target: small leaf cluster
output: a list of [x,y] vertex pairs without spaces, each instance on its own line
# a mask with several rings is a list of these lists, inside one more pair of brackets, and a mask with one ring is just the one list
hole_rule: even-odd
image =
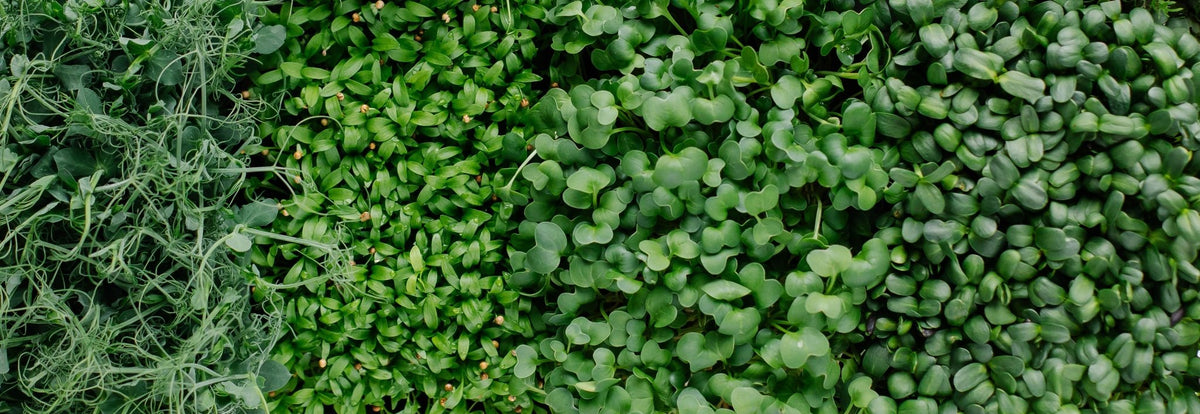
[[[305,1],[284,5],[262,19],[287,34],[279,51],[265,58],[254,75],[252,91],[279,105],[279,117],[259,127],[263,142],[260,163],[270,172],[251,184],[251,192],[281,198],[273,230],[294,238],[289,242],[259,237],[251,253],[255,264],[268,268],[258,285],[285,288],[269,298],[293,329],[276,347],[274,357],[296,375],[271,403],[274,412],[361,412],[367,409],[453,411],[530,407],[532,383],[512,377],[514,336],[532,334],[529,299],[507,288],[503,273],[512,206],[495,200],[497,162],[505,159],[504,142],[525,140],[526,130],[516,115],[529,109],[534,83],[543,80],[534,71],[537,8],[448,1]],[[349,248],[341,254],[327,254],[334,245]]]
[[239,196],[245,164],[237,152],[254,141],[255,103],[231,92],[246,60],[273,47],[254,2],[202,0],[181,5],[136,1],[5,2],[0,12],[0,229],[0,412],[93,412],[116,413],[186,412],[237,412],[264,408],[263,395],[283,385],[290,376],[281,365],[268,359],[273,342],[282,334],[282,320],[252,303],[245,276],[257,270],[245,258],[251,228],[269,224],[276,211]]
[[[904,242],[898,229],[878,230],[868,217],[891,214],[883,200],[891,168],[900,165],[899,151],[875,141],[875,125],[843,123],[843,119],[871,109],[864,102],[850,98],[862,89],[853,77],[869,78],[870,68],[883,66],[882,39],[869,23],[872,15],[833,4],[764,4],[639,2],[621,7],[565,0],[546,10],[547,21],[560,26],[551,36],[558,61],[550,75],[557,84],[534,107],[527,120],[540,132],[526,143],[532,151],[520,168],[501,172],[522,178],[498,194],[518,206],[520,222],[509,249],[512,286],[540,297],[546,331],[517,349],[516,376],[545,383],[545,403],[552,412],[711,412],[715,410],[807,412],[852,404],[845,385],[858,373],[869,290],[880,286],[891,269],[890,248]],[[831,67],[811,67],[809,54],[834,63]]]
[[[303,2],[283,6],[263,19],[287,35],[279,52],[264,58],[252,90],[280,107],[278,119],[261,125],[264,175],[250,193],[281,198],[273,228],[291,239],[259,237],[250,252],[255,264],[270,269],[257,285],[289,289],[261,293],[294,329],[277,347],[275,357],[296,375],[271,404],[278,412],[362,411],[745,412],[981,412],[1186,411],[1200,408],[1195,392],[1200,234],[1196,86],[1200,44],[1181,22],[1116,2],[750,1],[554,1],[490,5],[446,2]],[[330,245],[351,246],[349,257],[329,257]]]
[[865,406],[872,412],[1069,412],[1192,412],[1200,409],[1196,391],[1200,272],[1196,266],[1200,241],[1195,226],[1200,199],[1197,109],[1195,71],[1200,69],[1200,44],[1181,20],[1163,21],[1142,8],[1123,8],[1120,2],[972,2],[950,5],[924,0],[905,0],[874,4],[880,27],[887,31],[894,58],[864,89],[864,108],[855,122],[875,122],[880,139],[898,148],[900,163],[890,170],[884,200],[894,205],[893,218],[880,224],[900,231],[903,242],[891,251],[892,270],[867,303],[875,338],[863,354],[864,392],[877,396]]

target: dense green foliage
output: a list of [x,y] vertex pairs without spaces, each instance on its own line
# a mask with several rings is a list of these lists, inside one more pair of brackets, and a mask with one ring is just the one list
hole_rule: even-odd
[[1188,3],[1095,1],[773,0],[504,1],[500,2],[307,0],[268,4],[215,0],[178,4],[68,1],[10,7],[0,18],[0,195],[0,412],[99,411],[439,412],[1200,413],[1200,162],[1192,153],[1200,148],[1200,48]]
[[[890,338],[865,351],[864,367],[892,367],[866,372],[878,381],[887,380],[890,395],[910,406],[973,408],[1002,412],[1103,410],[1109,412],[1193,412],[1200,410],[1196,382],[1200,367],[1195,350],[1200,337],[1197,256],[1200,245],[1200,161],[1192,156],[1199,145],[1194,71],[1200,70],[1200,44],[1179,20],[1163,27],[1146,9],[1122,10],[1119,3],[968,4],[947,11],[912,0],[903,7],[895,7],[889,30],[895,46],[896,57],[864,95],[875,115],[880,134],[896,142],[901,161],[886,192],[898,218],[886,226],[900,228],[908,256],[893,257],[902,273],[888,277],[872,309],[879,318],[875,330]],[[948,175],[930,177],[949,164]]]
[[298,2],[263,20],[286,25],[289,38],[280,51],[262,62],[263,71],[255,75],[256,91],[281,104],[280,119],[259,129],[268,144],[267,162],[286,169],[254,184],[254,190],[283,198],[280,206],[286,214],[275,222],[277,232],[351,247],[351,260],[329,261],[317,249],[264,239],[254,248],[253,259],[273,277],[263,284],[298,287],[279,294],[275,311],[285,314],[291,330],[275,352],[297,375],[276,407],[279,412],[322,412],[325,404],[350,413],[368,406],[509,409],[532,404],[531,382],[516,381],[509,372],[515,360],[509,351],[535,333],[530,300],[505,287],[508,260],[505,245],[513,207],[494,198],[500,154],[506,141],[524,143],[528,134],[516,116],[530,101],[531,83],[541,80],[532,63],[536,22],[515,10],[498,11],[459,2],[392,4],[312,1]]
[[264,11],[249,1],[209,0],[169,6],[156,2],[7,2],[0,18],[0,229],[0,413],[161,412],[236,412],[263,405],[263,391],[283,386],[287,370],[267,358],[283,327],[278,317],[254,311],[246,284],[248,239],[242,229],[270,223],[274,207],[236,206],[243,161],[233,154],[253,137],[255,108],[231,93],[235,71],[256,51],[272,51],[283,38],[263,33],[254,16]]

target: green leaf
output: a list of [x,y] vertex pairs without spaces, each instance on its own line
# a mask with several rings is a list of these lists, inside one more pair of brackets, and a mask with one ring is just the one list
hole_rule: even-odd
[[237,252],[242,253],[246,252],[251,248],[252,244],[251,240],[246,236],[240,233],[232,233],[225,239],[225,243],[228,247]]
[[[67,90],[72,91],[76,91],[86,87],[85,83],[89,83],[92,77],[89,73],[91,69],[88,65],[78,65],[60,64],[55,67],[53,72],[59,79]],[[7,95],[9,91],[9,87],[0,87],[0,93]]]
[[545,275],[557,270],[560,263],[561,257],[558,252],[548,249],[539,245],[533,247],[526,255],[525,260],[525,264],[528,269],[536,273]]
[[220,389],[224,392],[240,401],[243,406],[249,408],[258,408],[262,401],[262,392],[254,385],[240,381],[226,381],[219,384]]
[[581,26],[582,31],[586,34],[593,37],[600,36],[606,33],[611,34],[615,34],[623,26],[623,18],[619,11],[614,7],[605,5],[592,5],[588,9]]
[[719,300],[732,300],[740,298],[751,293],[751,290],[735,282],[719,279],[705,284],[701,289],[708,295]]
[[409,253],[409,260],[410,264],[415,272],[419,274],[425,270],[425,263],[424,258],[419,246],[413,245]]
[[327,79],[330,75],[330,71],[321,68],[313,67],[305,67],[301,70],[301,74],[306,78],[312,80],[322,80]]
[[751,308],[735,309],[730,311],[717,320],[719,327],[718,332],[722,334],[733,336],[735,341],[742,342],[751,339],[757,331],[762,319],[762,315],[756,308],[750,307]]
[[729,34],[724,27],[714,27],[713,28],[693,31],[691,35],[691,42],[698,52],[705,52],[723,50],[726,46]]
[[662,271],[668,268],[670,264],[670,256],[667,255],[661,242],[657,240],[644,240],[639,243],[639,250],[646,254],[646,263],[648,268],[655,271]]
[[675,304],[676,297],[675,293],[664,287],[660,286],[654,289],[647,295],[645,305],[651,321],[655,328],[661,328],[669,325],[675,321],[678,316],[678,309]]
[[76,178],[92,175],[100,166],[88,151],[82,149],[70,147],[54,152],[53,159],[60,173],[64,173],[68,176]]
[[[550,407],[553,412],[572,412],[579,411],[575,403],[575,399],[571,391],[567,388],[556,388],[546,396],[546,404]],[[532,375],[532,371],[530,371],[530,375]]]
[[699,244],[692,240],[689,234],[682,230],[674,230],[668,234],[665,238],[668,250],[673,256],[679,257],[685,259],[693,259],[700,255],[700,248]]
[[255,43],[254,53],[263,54],[271,53],[279,49],[284,43],[287,37],[285,27],[281,25],[271,25],[260,28],[253,37],[254,45]]
[[756,216],[765,212],[775,209],[778,204],[780,195],[777,187],[772,184],[769,184],[762,189],[763,190],[747,193],[745,197],[745,205],[748,214]]
[[800,79],[790,75],[785,75],[780,78],[770,89],[772,99],[776,106],[783,109],[790,109],[794,107],[798,99],[803,95],[805,90],[803,82]]
[[793,369],[803,368],[810,358],[828,355],[830,351],[828,339],[819,331],[812,327],[805,326],[801,328],[799,332],[790,332],[783,335],[778,349],[786,367]]
[[736,414],[752,414],[762,412],[762,405],[766,397],[753,388],[747,387],[738,387],[733,390],[730,399],[732,405]]
[[611,125],[603,124],[592,124],[575,134],[576,129],[570,129],[571,138],[585,147],[591,149],[599,149],[607,145],[610,139],[612,130]]
[[729,258],[733,257],[737,255],[737,250],[731,249],[725,249],[715,254],[701,256],[701,263],[707,272],[714,275],[719,274],[727,268]]
[[853,260],[846,270],[842,272],[842,278],[846,285],[855,288],[870,288],[882,282],[890,269],[891,257],[891,251],[883,240],[879,238],[872,238],[863,244],[863,248]]
[[926,50],[935,58],[940,58],[950,51],[951,45],[947,32],[941,24],[931,24],[919,28],[919,37]]
[[602,189],[611,183],[611,177],[608,175],[594,168],[584,166],[569,176],[566,181],[568,187],[586,193],[595,195]]
[[838,162],[838,166],[842,169],[842,174],[845,179],[850,180],[854,180],[866,175],[873,165],[873,155],[870,149],[862,146],[853,146],[846,151]]
[[825,277],[832,277],[847,269],[850,265],[853,258],[849,249],[841,245],[834,245],[824,249],[814,250],[808,253],[805,260],[812,270],[819,275]]
[[682,127],[693,120],[690,101],[695,97],[693,90],[687,86],[682,86],[675,89],[664,97],[654,96],[648,98],[640,107],[647,125],[652,131],[662,131],[669,127]]
[[976,362],[967,365],[961,368],[954,374],[953,383],[955,390],[962,392],[967,392],[974,388],[988,378],[988,373],[986,367],[980,363]]
[[904,118],[895,114],[887,112],[875,112],[877,132],[885,136],[893,138],[908,138],[912,130],[912,125]]
[[573,232],[573,238],[578,245],[599,244],[608,244],[613,238],[613,229],[607,224],[590,225],[582,222],[576,225]]
[[1003,69],[1004,59],[998,55],[992,53],[980,51],[975,49],[963,48],[955,51],[953,65],[956,70],[976,79],[992,81],[997,81],[999,72]]
[[541,222],[536,225],[534,237],[537,246],[553,252],[560,253],[564,251],[568,246],[568,242],[564,231],[556,224],[549,222]]
[[858,137],[861,143],[868,146],[874,144],[874,135],[876,131],[876,116],[871,110],[871,106],[861,101],[853,100],[846,108],[843,113],[843,130],[845,134],[851,137]]
[[704,125],[708,125],[727,122],[732,119],[735,113],[735,105],[732,99],[725,95],[721,95],[712,99],[698,98],[693,99],[691,103],[691,110],[696,121]]
[[935,6],[933,0],[908,0],[906,3],[909,15],[918,27],[927,25],[931,23],[935,15]]
[[836,319],[842,315],[844,302],[840,297],[833,295],[826,295],[814,292],[809,294],[805,304],[805,310],[813,314],[820,312],[830,319]]
[[742,67],[749,71],[756,82],[760,84],[766,84],[770,83],[770,73],[767,69],[761,62],[758,57],[757,50],[749,46],[744,46],[739,61]]
[[264,227],[269,225],[275,220],[279,213],[279,209],[276,206],[276,201],[273,199],[265,199],[265,200],[253,202],[243,206],[238,210],[237,219],[237,223],[252,227]]
[[1028,210],[1040,210],[1046,207],[1049,200],[1044,182],[1022,179],[1017,184],[1011,191],[1011,194],[1018,204]]
[[944,212],[945,206],[945,200],[942,194],[934,185],[922,182],[918,184],[915,189],[914,194],[924,207],[931,213],[940,215]]
[[860,376],[849,382],[847,386],[847,390],[851,398],[851,404],[856,407],[861,408],[866,408],[879,394],[870,388],[872,383],[870,376]]
[[708,169],[708,156],[703,150],[693,147],[689,147],[682,150],[677,154],[667,154],[659,158],[653,171],[652,178],[657,185],[667,189],[675,189],[684,183],[700,180]]
[[708,344],[705,336],[697,332],[688,332],[681,336],[676,343],[675,354],[681,360],[689,364],[689,367],[692,372],[696,372],[705,369],[714,365],[718,362],[718,358],[711,352],[707,348],[713,344]]
[[184,78],[182,60],[179,55],[166,49],[159,49],[146,64],[146,74],[150,80],[164,86],[171,86],[179,84]]
[[528,378],[535,373],[537,365],[537,353],[535,349],[528,345],[523,344],[516,347],[515,351],[515,355],[517,359],[516,365],[513,366],[513,374],[518,378]]
[[268,359],[260,366],[257,375],[264,380],[260,388],[262,392],[270,392],[278,390],[284,387],[289,381],[292,375],[284,365],[272,359]]
[[1021,98],[1031,103],[1045,95],[1046,84],[1042,79],[1036,78],[1019,71],[1009,71],[998,76],[998,82],[1003,90],[1014,96]]

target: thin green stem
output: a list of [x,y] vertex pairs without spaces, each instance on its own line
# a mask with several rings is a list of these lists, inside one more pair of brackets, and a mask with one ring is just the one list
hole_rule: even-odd
[[830,75],[839,77],[845,79],[851,79],[855,80],[860,79],[860,72],[847,72],[825,71],[816,71],[815,73],[819,75]]
[[764,86],[749,93],[747,95],[748,98],[753,97],[763,92],[770,90],[772,86],[768,85],[769,86]]
[[636,132],[643,136],[653,136],[648,130],[638,127],[628,126],[614,129],[610,132],[610,135],[614,135],[625,132]]
[[685,36],[689,35],[673,17],[670,13],[669,10],[665,10],[662,14],[681,35]]
[[817,203],[817,207],[813,233],[813,238],[816,239],[820,236],[820,229],[822,220],[823,208],[823,204],[822,200],[818,196]]
[[513,177],[510,178],[510,181],[502,188],[510,188],[515,181],[516,177],[519,176],[524,167],[530,162],[531,162],[533,158],[537,156],[537,151],[535,148],[523,162],[522,162],[514,173]]

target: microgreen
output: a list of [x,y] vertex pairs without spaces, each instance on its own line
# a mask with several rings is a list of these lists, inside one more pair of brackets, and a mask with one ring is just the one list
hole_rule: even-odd
[[338,1],[260,2],[209,0],[177,5],[73,1],[7,4],[0,18],[0,223],[0,413],[16,411],[523,412],[1192,412],[1200,405],[1194,385],[1200,313],[1200,191],[1195,70],[1200,70],[1193,9],[1169,2],[726,1]]
[[283,38],[279,28],[260,24],[256,2],[200,1],[168,7],[154,2],[122,2],[11,3],[0,12],[0,200],[0,275],[0,412],[204,412],[263,411],[265,395],[283,386],[292,375],[269,355],[283,331],[282,318],[262,311],[266,288],[246,285],[251,276],[263,269],[247,262],[253,238],[278,236],[250,228],[272,223],[278,213],[272,200],[247,200],[240,192],[248,163],[243,151],[257,151],[252,132],[261,103],[235,88],[244,63],[257,53],[272,52]]
[[[271,9],[262,21],[284,27],[287,35],[277,52],[263,57],[252,77],[266,100],[280,103],[281,113],[258,130],[270,155],[266,163],[299,174],[299,183],[267,174],[250,182],[254,192],[280,198],[288,217],[277,219],[270,229],[297,239],[341,246],[354,261],[342,269],[346,276],[329,279],[320,247],[263,239],[250,249],[256,262],[290,290],[280,291],[278,308],[293,326],[273,352],[296,376],[269,402],[273,412],[324,412],[326,406],[344,412],[422,407],[462,411],[479,405],[529,409],[534,380],[513,373],[515,337],[531,334],[534,324],[527,315],[530,299],[512,291],[503,271],[510,261],[547,274],[567,262],[559,259],[570,237],[604,239],[602,227],[591,233],[547,223],[539,227],[537,244],[513,261],[505,241],[516,225],[507,219],[520,212],[504,201],[515,197],[510,184],[518,175],[535,182],[539,190],[574,193],[581,209],[594,205],[610,171],[594,170],[567,175],[551,159],[558,150],[526,150],[524,141],[535,135],[517,122],[537,99],[531,85],[542,80],[543,72],[533,64],[538,26],[531,16],[545,13],[535,5],[384,1],[377,2],[302,2]],[[612,96],[587,98],[589,123],[611,116]],[[607,131],[594,128],[573,133],[599,140]]]

